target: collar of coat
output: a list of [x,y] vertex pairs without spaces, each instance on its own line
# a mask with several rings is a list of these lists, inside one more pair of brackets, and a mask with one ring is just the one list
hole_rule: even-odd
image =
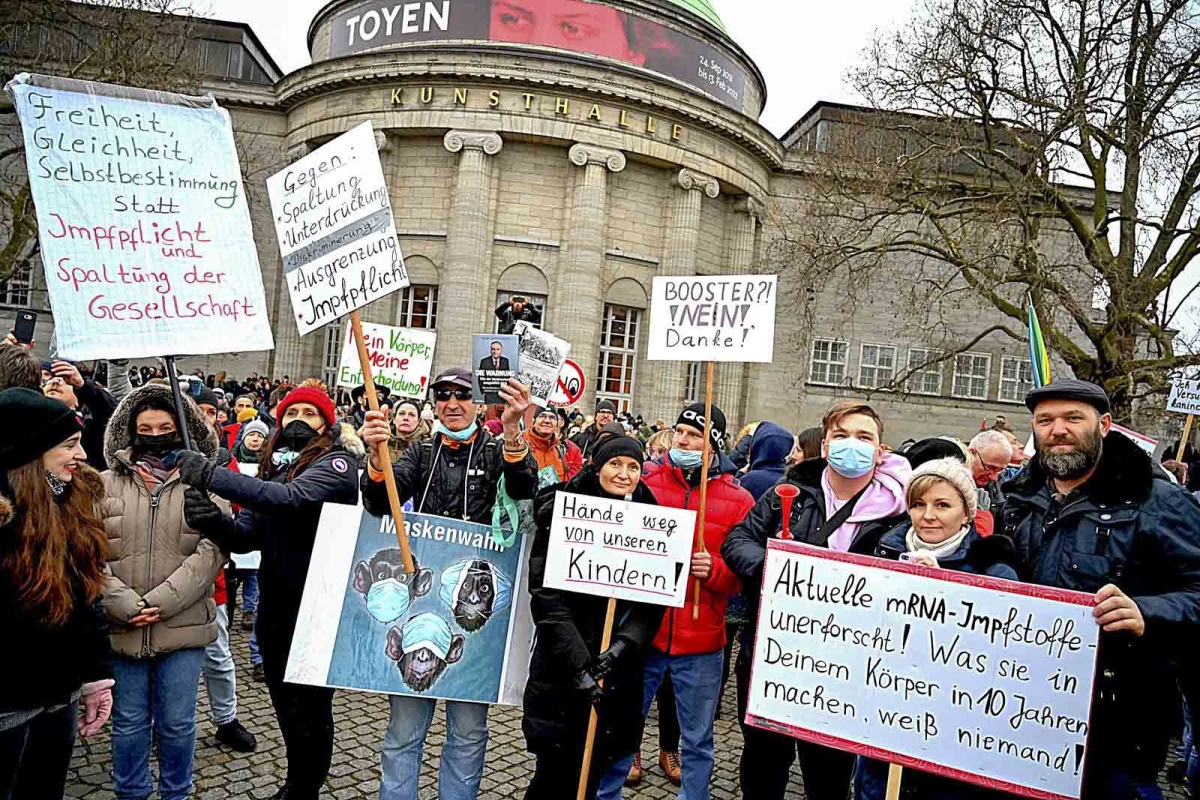
[[[1149,456],[1128,438],[1114,430],[1103,439],[1102,453],[1095,472],[1081,488],[1089,495],[1107,503],[1129,502],[1142,503],[1149,497],[1156,477],[1155,468]],[[1002,487],[1005,493],[1028,499],[1045,490],[1049,493],[1049,482],[1039,459],[1036,455],[1029,462],[1025,469]]]

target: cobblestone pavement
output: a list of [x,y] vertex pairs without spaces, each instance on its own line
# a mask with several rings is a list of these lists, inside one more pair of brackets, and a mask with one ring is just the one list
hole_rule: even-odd
[[[200,800],[260,800],[271,797],[282,783],[287,768],[283,747],[265,685],[252,681],[248,652],[248,635],[236,623],[230,637],[237,669],[238,719],[258,737],[258,751],[247,756],[215,743],[210,710],[203,684],[200,691],[194,797]],[[342,690],[335,695],[336,739],[332,765],[323,796],[343,800],[378,797],[380,781],[378,756],[388,718],[386,697]],[[522,797],[532,773],[533,758],[525,751],[518,708],[494,707],[490,716],[490,742],[480,798],[494,800]],[[67,797],[94,800],[114,800],[111,788],[111,750],[107,727],[102,734],[77,746],[68,782]],[[723,699],[721,719],[716,722],[717,751],[712,796],[716,800],[737,800],[737,763],[743,742],[736,722],[735,693],[732,675]],[[657,764],[657,709],[652,707],[643,744],[644,764],[649,768],[644,782],[635,789],[626,789],[624,796],[633,800],[661,800],[675,797],[677,790],[668,783]],[[435,800],[438,761],[445,734],[445,720],[440,703],[427,744],[420,796],[421,800]],[[794,769],[788,800],[805,798],[798,771]],[[1167,800],[1184,800],[1181,790],[1162,781]]]

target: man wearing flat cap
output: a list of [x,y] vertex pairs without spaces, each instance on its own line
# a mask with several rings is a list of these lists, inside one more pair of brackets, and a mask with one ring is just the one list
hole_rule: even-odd
[[1101,387],[1078,379],[1055,381],[1030,392],[1025,401],[1032,414],[1037,455],[1023,472],[1004,485],[1005,502],[997,518],[998,532],[1011,538],[1019,556],[1022,581],[1094,594],[1093,616],[1102,628],[1085,764],[1082,800],[1135,798],[1134,785],[1153,780],[1165,757],[1166,735],[1177,719],[1172,696],[1180,648],[1200,633],[1200,504],[1153,466],[1149,457],[1127,437],[1113,431],[1109,399]]

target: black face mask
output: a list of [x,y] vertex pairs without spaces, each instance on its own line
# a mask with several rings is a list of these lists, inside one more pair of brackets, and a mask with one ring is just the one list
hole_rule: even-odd
[[182,440],[177,432],[155,435],[135,434],[133,441],[133,447],[136,452],[160,458],[175,450],[182,449]]
[[281,436],[284,443],[293,451],[299,451],[320,434],[303,420],[293,420],[283,428]]

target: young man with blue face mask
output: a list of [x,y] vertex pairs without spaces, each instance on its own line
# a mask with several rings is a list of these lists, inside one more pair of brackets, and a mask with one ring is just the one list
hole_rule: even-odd
[[[871,555],[883,535],[906,520],[905,486],[912,471],[906,459],[883,451],[884,422],[870,406],[852,400],[836,404],[823,416],[821,459],[807,459],[787,471],[783,479],[800,490],[789,519],[789,530],[794,540],[845,552]],[[742,724],[744,743],[740,767],[742,796],[765,800],[782,800],[787,787],[790,766],[798,754],[808,800],[843,800],[847,796],[854,764],[854,755]],[[780,498],[772,491],[763,495],[744,519],[734,527],[720,549],[726,563],[741,579],[749,613],[756,623],[767,539],[778,538],[783,524]],[[739,720],[745,717],[755,624],[747,627],[737,665]]]

